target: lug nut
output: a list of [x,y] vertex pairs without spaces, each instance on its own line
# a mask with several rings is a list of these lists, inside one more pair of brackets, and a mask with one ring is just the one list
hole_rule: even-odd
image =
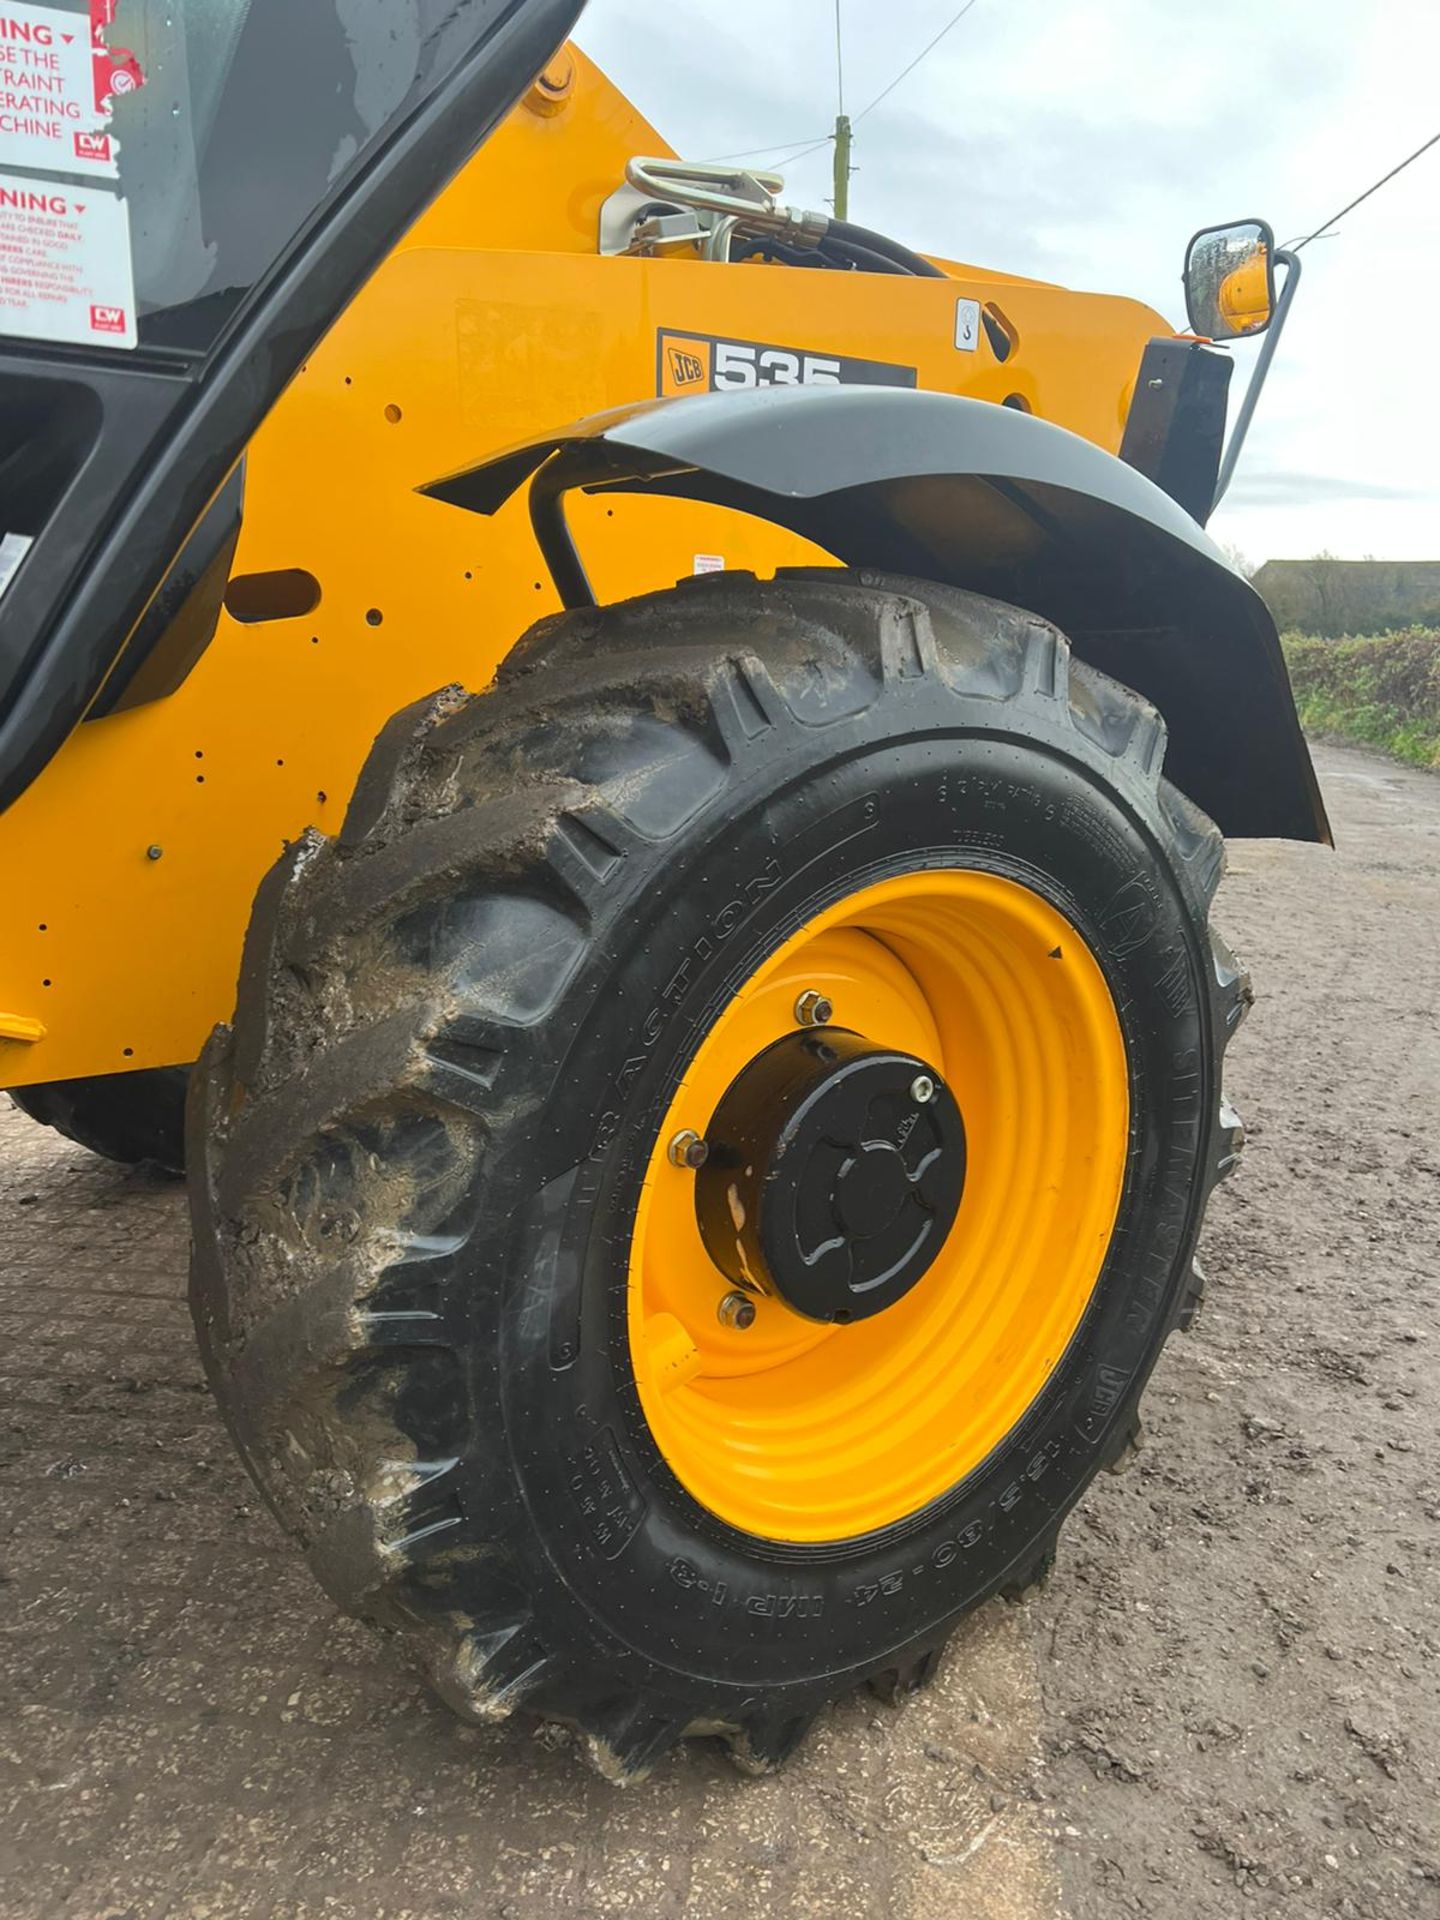
[[919,1105],[928,1104],[935,1098],[936,1084],[930,1076],[922,1074],[916,1077],[910,1088],[911,1098]]
[[669,1145],[668,1156],[673,1165],[684,1170],[695,1171],[704,1166],[709,1158],[709,1147],[705,1140],[692,1129],[684,1129],[676,1134]]
[[821,1027],[830,1025],[835,1017],[833,1003],[818,990],[808,990],[799,996],[795,1009],[795,1018],[798,1024],[809,1027]]
[[752,1299],[741,1291],[732,1291],[721,1300],[718,1309],[718,1318],[722,1326],[730,1330],[747,1331],[754,1325],[756,1318],[756,1308]]

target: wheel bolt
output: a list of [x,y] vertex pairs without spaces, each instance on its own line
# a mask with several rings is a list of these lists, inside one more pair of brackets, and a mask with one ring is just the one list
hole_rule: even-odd
[[704,1166],[709,1158],[709,1147],[705,1140],[692,1129],[684,1129],[676,1134],[669,1145],[668,1157],[675,1166],[685,1170],[695,1171]]
[[821,1027],[830,1025],[835,1017],[833,1003],[818,990],[807,990],[799,996],[795,1009],[795,1019],[799,1025],[810,1027]]
[[739,1291],[732,1291],[721,1300],[717,1311],[720,1324],[730,1330],[747,1331],[754,1325],[757,1315],[755,1304],[749,1296]]
[[928,1104],[935,1098],[936,1084],[930,1076],[921,1074],[911,1084],[910,1092],[912,1099],[919,1105]]

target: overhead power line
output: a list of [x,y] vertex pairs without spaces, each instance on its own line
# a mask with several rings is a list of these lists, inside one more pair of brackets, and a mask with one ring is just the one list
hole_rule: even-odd
[[771,163],[770,170],[780,171],[824,147],[829,146],[833,141],[834,135],[828,132],[826,135],[801,149]]
[[1325,235],[1329,229],[1395,178],[1425,153],[1440,143],[1439,131],[1421,146],[1303,239],[1296,243],[1292,250],[1297,252],[1312,241]]
[[[776,153],[793,142],[773,143],[760,148],[712,156],[715,162],[725,162],[764,157]],[[832,136],[827,133],[815,139],[813,143],[807,150],[826,144]]]
[[968,0],[960,9],[922,50],[911,63],[884,88],[853,121],[857,125],[878,107],[914,72],[960,23],[976,4],[976,0]]
[[[913,74],[958,25],[975,4],[975,0],[966,0],[966,4],[945,23],[939,32],[893,80],[851,123],[857,126]],[[841,0],[835,0],[835,68],[841,105],[841,117],[845,117],[845,31],[841,17]],[[806,141],[798,151],[772,162],[773,167],[792,167],[798,159],[807,159],[836,137],[832,131]],[[716,154],[716,159],[763,159],[770,154],[778,154],[785,143],[779,140],[768,146],[752,146],[740,154]]]

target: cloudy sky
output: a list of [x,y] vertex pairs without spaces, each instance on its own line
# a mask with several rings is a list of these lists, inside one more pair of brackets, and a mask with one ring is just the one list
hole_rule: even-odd
[[[1440,4],[1435,0],[1121,0],[977,0],[969,15],[911,77],[858,128],[851,218],[942,254],[1079,287],[1135,295],[1183,326],[1179,274],[1186,238],[1199,226],[1258,214],[1271,219],[1282,242],[1307,233],[1440,128]],[[1440,558],[1440,146],[1304,253],[1305,277],[1239,475],[1212,531],[1253,560],[1330,550],[1345,557]],[[836,108],[833,0],[591,0],[578,37],[685,156],[696,158],[770,146],[778,158],[828,131]],[[956,12],[960,0],[844,0],[848,109],[857,115]],[[831,192],[828,147],[789,170],[790,197],[814,206]],[[1257,349],[1238,348],[1237,387]]]

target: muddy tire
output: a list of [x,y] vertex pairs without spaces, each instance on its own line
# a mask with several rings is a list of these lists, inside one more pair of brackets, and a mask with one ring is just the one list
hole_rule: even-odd
[[93,1153],[126,1165],[148,1164],[173,1175],[183,1174],[185,1109],[189,1072],[183,1068],[163,1068],[41,1084],[14,1091],[10,1097],[24,1113]]
[[[759,583],[730,576],[536,628],[483,699],[448,693],[398,716],[376,744],[339,839],[297,843],[262,885],[247,945],[236,1021],[208,1046],[191,1109],[194,1315],[211,1382],[251,1472],[334,1600],[397,1638],[462,1716],[493,1722],[520,1708],[573,1728],[606,1775],[636,1779],[687,1733],[720,1736],[747,1769],[779,1765],[824,1706],[861,1682],[900,1695],[927,1681],[957,1620],[992,1594],[1016,1595],[1049,1568],[1060,1523],[1093,1476],[1132,1446],[1142,1389],[1168,1334],[1195,1310],[1193,1254],[1208,1194],[1239,1153],[1239,1126],[1221,1100],[1220,1060],[1249,997],[1242,971],[1207,928],[1224,854],[1219,832],[1161,778],[1164,726],[1145,701],[1077,663],[1052,626],[984,598],[912,582],[826,571]],[[983,1457],[919,1510],[851,1538],[807,1541],[748,1532],[682,1485],[641,1404],[627,1301],[632,1236],[663,1123],[701,1040],[780,943],[854,889],[935,869],[1021,884],[1079,932],[1113,995],[1129,1080],[1114,1231],[1099,1243],[1093,1294],[1031,1404]]]

